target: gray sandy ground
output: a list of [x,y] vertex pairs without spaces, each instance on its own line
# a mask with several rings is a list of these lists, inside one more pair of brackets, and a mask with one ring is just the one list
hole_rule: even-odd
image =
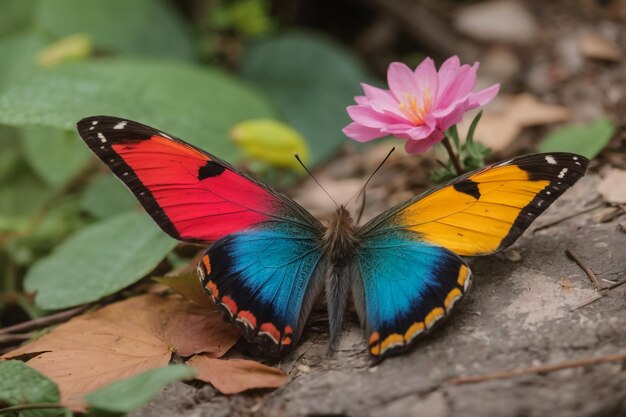
[[596,223],[592,211],[535,232],[538,227],[602,204],[596,192],[597,176],[588,176],[553,205],[511,249],[493,256],[470,260],[473,273],[473,287],[454,315],[441,327],[410,352],[371,367],[363,338],[354,317],[349,318],[339,351],[330,359],[326,357],[327,335],[324,322],[316,321],[308,329],[300,346],[278,365],[290,375],[289,384],[275,391],[260,391],[229,397],[218,394],[209,385],[199,388],[181,383],[170,386],[144,408],[134,413],[134,417],[155,416],[382,416],[389,417],[413,415],[422,417],[471,416],[553,416],[626,416],[626,363],[618,362],[467,385],[452,385],[444,382],[454,376],[479,374],[617,353],[626,352],[626,284],[610,291],[608,295],[584,307],[575,308],[597,294],[588,277],[564,252],[566,248],[573,248],[602,279],[615,281],[626,276],[626,234],[617,227],[622,217],[607,223]]

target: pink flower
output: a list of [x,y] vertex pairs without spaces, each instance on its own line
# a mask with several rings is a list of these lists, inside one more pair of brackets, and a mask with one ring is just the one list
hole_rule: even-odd
[[364,96],[355,97],[356,105],[348,106],[347,111],[353,121],[342,130],[349,137],[361,143],[389,135],[408,140],[404,147],[408,153],[423,152],[444,138],[444,132],[450,127],[460,122],[465,112],[485,104],[492,100],[499,90],[499,83],[474,93],[478,64],[461,66],[458,56],[453,56],[444,62],[437,73],[433,59],[427,58],[413,71],[403,63],[395,62],[389,65],[387,76],[390,90],[380,89],[363,83]]

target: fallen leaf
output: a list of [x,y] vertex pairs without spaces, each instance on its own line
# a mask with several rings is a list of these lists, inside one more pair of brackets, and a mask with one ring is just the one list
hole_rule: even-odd
[[[542,102],[532,95],[527,93],[507,97],[501,110],[485,113],[478,124],[474,136],[476,141],[481,143],[497,153],[508,149],[525,127],[544,125],[566,121],[570,119],[572,114],[571,110],[565,107]],[[473,118],[468,115],[458,127],[461,137],[465,138]]]
[[572,117],[572,111],[568,108],[563,106],[546,103],[539,100],[533,95],[528,93],[524,93],[511,97],[508,102],[506,108],[506,112],[512,120],[514,120],[522,127],[538,126],[567,121]]
[[606,202],[612,204],[626,204],[626,185],[626,170],[614,169],[610,169],[598,185],[598,191]]
[[592,217],[596,223],[603,223],[610,222],[623,212],[620,207],[614,207],[610,206],[601,209],[594,213]]
[[215,306],[215,304],[210,297],[202,285],[196,271],[183,273],[178,275],[167,276],[154,278],[155,281],[168,287],[194,303],[200,306],[211,308]]
[[622,52],[618,46],[613,42],[609,40],[599,33],[595,32],[586,32],[581,35],[578,41],[579,49],[583,56],[592,59],[616,62],[620,61],[622,57]]
[[112,304],[94,312],[77,317],[61,325],[39,339],[2,356],[2,358],[14,358],[26,354],[41,353],[28,361],[28,365],[37,370],[58,384],[63,404],[74,410],[81,411],[85,409],[84,394],[118,380],[139,374],[147,370],[167,365],[173,351],[184,357],[199,353],[206,353],[207,357],[220,357],[234,345],[241,334],[235,327],[225,323],[216,309],[202,308],[178,297],[164,297],[148,294]]
[[219,391],[224,394],[236,394],[250,389],[261,388],[277,388],[283,386],[287,381],[288,377],[282,370],[252,361],[243,359],[232,359],[224,360],[212,358],[204,354],[194,356],[186,363],[197,371],[196,379],[198,379],[211,384]]
[[455,26],[460,32],[479,40],[489,42],[524,44],[531,42],[538,35],[537,23],[534,17],[523,2],[495,0],[475,3],[461,8],[456,14],[454,21]]

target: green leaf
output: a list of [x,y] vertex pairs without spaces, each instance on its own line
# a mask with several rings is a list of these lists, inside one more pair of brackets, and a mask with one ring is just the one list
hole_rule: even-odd
[[[0,361],[0,408],[2,408],[2,404],[10,405],[31,404],[40,404],[45,403],[56,404],[60,402],[60,394],[56,384],[42,374],[18,360],[9,360],[7,361]],[[19,414],[23,417],[42,417],[55,416],[63,413],[63,411],[56,409],[42,409],[38,410],[23,411]]]
[[22,128],[24,152],[26,158],[33,170],[49,185],[55,188],[60,188],[77,175],[86,165],[91,155],[88,149],[75,131],[62,130],[53,128],[34,126]]
[[4,182],[4,180],[10,177],[14,170],[16,170],[19,162],[21,154],[19,144],[20,142],[18,132],[16,129],[4,126],[0,126],[0,183]]
[[17,231],[24,231],[28,226],[33,215],[39,211],[51,196],[52,191],[48,188],[37,178],[27,170],[17,170],[14,174],[16,175],[13,181],[8,181],[0,186],[0,232]]
[[147,403],[164,387],[169,384],[179,380],[190,379],[195,376],[195,371],[190,367],[183,365],[169,365],[169,366],[148,371],[141,374],[124,380],[118,381],[88,394],[85,398],[88,403],[93,408],[107,412],[120,413],[128,413],[138,408]]
[[130,212],[102,221],[80,230],[65,241],[49,256],[40,260],[27,272],[24,284],[27,291],[37,292],[35,302],[41,309],[59,309],[91,302],[116,292],[139,280],[153,269],[175,246],[176,242],[161,231],[145,213]]
[[615,126],[612,121],[607,118],[600,118],[587,125],[571,125],[560,128],[552,132],[538,146],[540,152],[569,152],[576,153],[591,159],[595,157],[601,152],[611,139],[615,132]]
[[346,138],[341,129],[350,122],[345,107],[354,103],[354,96],[363,94],[358,83],[368,81],[368,77],[360,62],[346,50],[334,43],[317,35],[301,33],[289,33],[251,46],[247,51],[242,64],[241,71],[243,77],[266,94],[273,101],[284,121],[303,134],[313,152],[312,158],[313,164],[318,163],[327,158],[340,147],[346,144]]
[[474,135],[476,127],[482,116],[482,109],[475,117],[472,122],[469,128],[466,138],[466,142],[471,146],[474,142]]
[[38,29],[58,39],[74,33],[84,33],[90,36],[96,47],[105,51],[126,55],[163,57],[189,60],[195,57],[194,45],[182,19],[168,2],[160,0],[135,0],[131,1],[119,0],[56,0],[52,1],[43,0],[38,3],[35,19],[35,23]]
[[10,59],[0,59],[0,91],[8,86],[15,80],[20,79],[26,83],[31,73],[36,69],[35,63],[38,51],[45,45],[45,40],[40,35],[29,33],[14,35],[0,39],[0,56],[5,57],[10,57]]
[[96,61],[72,63],[35,73],[26,80],[12,83],[0,97],[0,123],[15,126],[39,125],[74,131],[76,122],[84,117],[99,114],[115,115],[143,122],[180,137],[225,159],[231,159],[240,155],[234,144],[227,138],[229,129],[241,121],[254,118],[273,117],[271,107],[263,98],[224,73],[175,62],[120,59],[105,59]]
[[[15,32],[26,27],[31,23],[35,2],[34,0],[2,0],[2,11],[0,14],[0,36]],[[6,57],[8,55],[2,55]]]
[[97,218],[101,219],[114,216],[127,211],[130,211],[136,208],[138,204],[136,200],[128,190],[117,178],[110,174],[101,174],[94,178],[92,182],[86,190],[82,198],[81,205],[82,209]]

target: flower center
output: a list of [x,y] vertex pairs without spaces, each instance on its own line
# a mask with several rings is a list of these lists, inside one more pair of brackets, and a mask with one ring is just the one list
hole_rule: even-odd
[[414,123],[416,126],[423,125],[426,114],[430,112],[432,102],[430,90],[429,86],[427,86],[424,92],[421,105],[418,102],[415,96],[409,93],[404,93],[405,100],[401,102],[399,106],[400,110],[408,120]]

